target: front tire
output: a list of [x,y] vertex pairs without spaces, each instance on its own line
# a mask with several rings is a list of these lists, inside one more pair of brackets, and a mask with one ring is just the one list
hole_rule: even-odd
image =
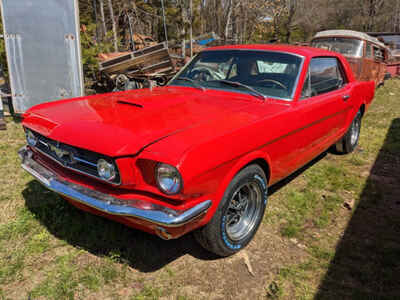
[[351,153],[357,147],[360,134],[362,114],[360,110],[359,110],[356,115],[351,124],[348,130],[344,136],[336,143],[336,149],[339,153],[348,154],[346,153]]
[[244,248],[251,241],[257,230],[262,220],[267,202],[267,181],[263,171],[258,165],[254,164],[246,167],[239,172],[233,179],[226,190],[217,210],[209,223],[195,232],[195,236],[200,245],[209,251],[221,256],[228,256],[233,254]]

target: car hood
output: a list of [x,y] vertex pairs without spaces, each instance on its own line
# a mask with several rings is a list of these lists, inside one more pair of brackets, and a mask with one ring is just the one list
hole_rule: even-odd
[[32,108],[24,115],[24,125],[50,138],[67,144],[115,157],[136,154],[147,146],[167,137],[211,121],[215,122],[219,118],[226,121],[228,115],[236,124],[246,122],[255,117],[248,114],[240,114],[241,110],[250,105],[259,105],[263,102],[249,95],[211,90],[202,91],[197,89],[184,87],[166,87],[98,95],[41,104]]

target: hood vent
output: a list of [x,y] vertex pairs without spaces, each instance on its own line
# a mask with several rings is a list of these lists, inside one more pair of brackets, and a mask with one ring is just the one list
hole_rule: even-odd
[[143,105],[127,101],[121,100],[117,100],[117,103],[131,105],[136,107],[143,108]]

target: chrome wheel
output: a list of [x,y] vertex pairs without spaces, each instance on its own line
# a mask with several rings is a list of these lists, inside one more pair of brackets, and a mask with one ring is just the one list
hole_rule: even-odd
[[215,213],[209,223],[195,231],[195,238],[204,248],[220,256],[229,256],[239,251],[248,245],[256,233],[258,228],[261,223],[267,203],[267,193],[268,189],[266,176],[262,168],[256,164],[250,164],[238,172],[233,178],[227,187]]
[[354,120],[351,128],[351,132],[350,141],[351,145],[355,145],[357,142],[359,137],[361,124],[360,119],[361,118],[357,115],[356,119]]
[[226,232],[229,238],[233,241],[238,241],[246,237],[253,229],[256,225],[262,208],[263,195],[259,185],[255,182],[249,182],[240,186],[233,194],[225,214],[226,216]]

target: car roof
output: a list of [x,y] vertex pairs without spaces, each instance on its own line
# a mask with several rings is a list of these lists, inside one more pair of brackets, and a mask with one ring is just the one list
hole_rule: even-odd
[[211,47],[204,50],[204,51],[225,50],[249,50],[272,51],[276,51],[290,53],[306,57],[325,56],[341,56],[334,52],[323,49],[304,46],[299,46],[280,44],[250,44],[248,45],[235,45],[221,46]]

